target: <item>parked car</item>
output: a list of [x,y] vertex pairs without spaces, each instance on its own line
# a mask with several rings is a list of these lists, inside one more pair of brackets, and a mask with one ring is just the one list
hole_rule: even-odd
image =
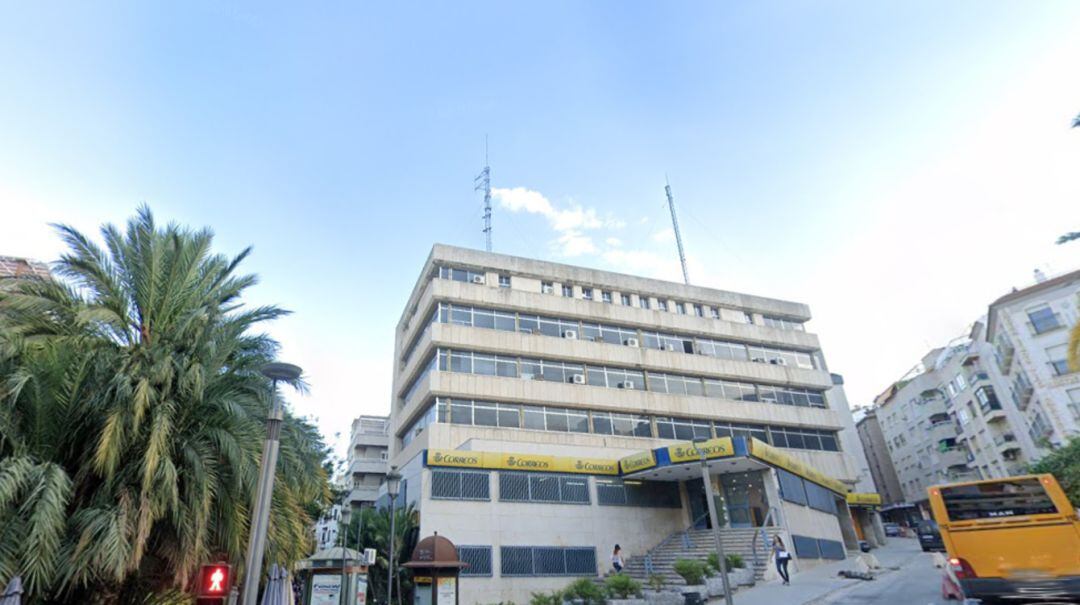
[[902,535],[902,531],[900,527],[897,523],[884,523],[884,532],[887,537],[898,537]]
[[924,552],[937,551],[945,551],[944,543],[936,522],[932,520],[926,520],[919,522],[917,528],[917,533],[920,544]]

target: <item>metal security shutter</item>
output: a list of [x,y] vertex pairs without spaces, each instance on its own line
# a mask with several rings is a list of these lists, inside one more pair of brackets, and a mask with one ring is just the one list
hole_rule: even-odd
[[571,547],[565,549],[566,571],[567,575],[592,576],[597,575],[597,570],[596,553],[595,548],[579,548]]
[[462,498],[474,500],[490,500],[490,473],[461,472],[462,490]]
[[801,558],[820,558],[820,553],[818,540],[814,538],[796,535],[791,535],[794,545],[796,554]]
[[533,562],[532,547],[527,547],[503,546],[500,550],[501,565],[500,567],[502,576],[523,576],[534,575],[533,568]]
[[490,546],[457,546],[460,561],[470,564],[461,570],[461,575],[474,576],[492,576],[492,550]]
[[461,485],[460,474],[455,471],[432,471],[432,478],[431,497],[441,499],[461,499]]
[[528,476],[522,473],[511,473],[503,472],[499,474],[499,499],[505,501],[513,501],[524,502],[529,500],[529,480]]
[[566,575],[566,565],[564,549],[555,547],[537,547],[533,549],[534,567],[534,573],[537,575]]
[[626,492],[621,481],[608,479],[596,479],[598,504],[603,505],[627,505],[627,500]]
[[590,504],[588,484],[588,477],[568,476],[559,478],[561,493],[561,501],[567,503]]
[[779,479],[782,498],[788,501],[803,505],[807,505],[807,496],[803,480],[799,477],[787,471],[780,469],[776,469]]
[[819,539],[818,541],[818,545],[821,557],[827,559],[841,560],[845,558],[845,550],[843,544],[838,541]]
[[534,475],[529,478],[529,483],[530,491],[529,500],[533,501],[550,502],[557,502],[560,500],[559,477],[547,475]]

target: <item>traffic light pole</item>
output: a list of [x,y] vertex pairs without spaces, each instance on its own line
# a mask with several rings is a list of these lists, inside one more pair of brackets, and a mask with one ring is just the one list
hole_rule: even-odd
[[267,435],[262,454],[262,459],[255,503],[252,512],[251,524],[245,566],[242,600],[243,605],[256,605],[261,574],[262,559],[264,554],[274,479],[280,444],[280,436],[283,414],[276,388],[277,379],[273,379],[271,394],[271,410],[266,422]]

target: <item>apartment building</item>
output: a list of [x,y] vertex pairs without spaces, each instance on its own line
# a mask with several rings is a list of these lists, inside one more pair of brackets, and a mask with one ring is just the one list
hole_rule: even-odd
[[527,601],[530,593],[563,587],[571,578],[605,573],[610,550],[618,542],[629,557],[640,557],[678,531],[710,524],[700,466],[704,452],[723,532],[763,526],[786,536],[802,570],[826,559],[844,558],[860,539],[878,540],[872,509],[878,502],[863,453],[844,395],[841,377],[829,372],[816,335],[804,329],[811,313],[805,304],[435,244],[407,303],[395,334],[395,361],[390,426],[391,463],[403,473],[400,502],[414,505],[419,512],[421,535],[440,534],[455,542],[469,567],[463,572],[459,595],[463,602]]
[[313,552],[318,552],[336,545],[343,518],[343,508],[341,504],[333,504],[331,508],[322,515],[315,524],[313,528],[315,543],[315,547]]
[[51,276],[48,266],[44,263],[35,260],[17,257],[4,256],[0,256],[0,286],[2,286],[3,280],[7,278],[32,277],[47,278]]
[[385,416],[371,416],[363,415],[353,420],[350,435],[350,444],[346,461],[346,483],[349,490],[345,502],[354,510],[364,506],[375,505],[380,485],[388,471],[388,452],[390,439],[388,431],[389,419]]
[[1024,417],[1026,430],[1022,430],[1032,440],[1042,445],[1058,447],[1071,436],[1080,435],[1080,373],[1072,371],[1067,360],[1069,334],[1080,318],[1080,270],[1049,279],[1037,271],[1035,284],[1002,296],[989,306],[986,340],[991,343],[996,369],[1008,379],[1007,398]]
[[856,423],[856,427],[877,492],[882,497],[885,507],[905,502],[905,498],[887,446],[887,442],[878,419],[876,409],[871,408],[865,411],[864,415]]

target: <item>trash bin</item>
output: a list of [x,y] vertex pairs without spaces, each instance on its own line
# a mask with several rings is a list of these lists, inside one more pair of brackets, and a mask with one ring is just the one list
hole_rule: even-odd
[[684,605],[703,605],[704,602],[702,598],[700,593],[696,591],[682,593],[684,597]]

